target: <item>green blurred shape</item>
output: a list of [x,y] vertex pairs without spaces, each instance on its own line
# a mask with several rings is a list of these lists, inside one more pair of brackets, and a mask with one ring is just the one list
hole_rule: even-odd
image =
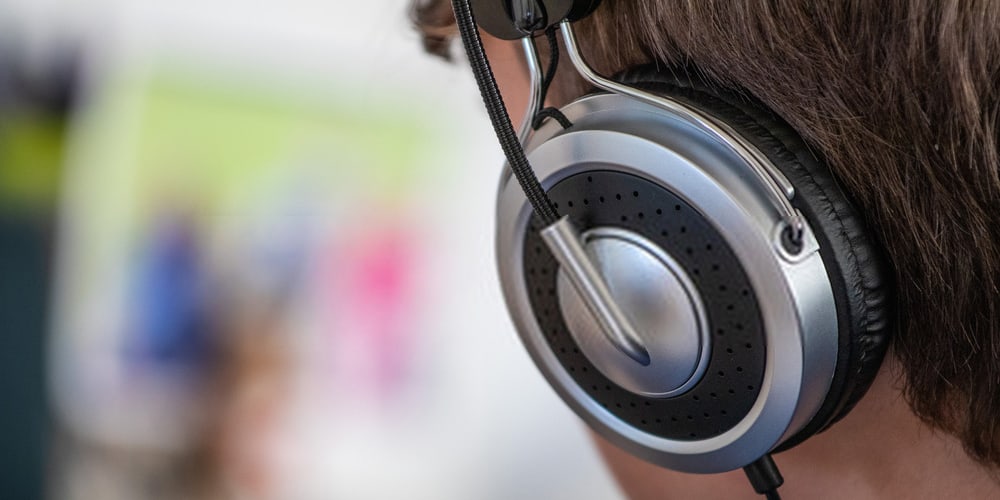
[[404,196],[421,174],[433,169],[426,159],[433,157],[434,130],[428,130],[428,117],[411,103],[388,103],[375,109],[358,107],[352,101],[356,93],[332,91],[323,95],[299,95],[288,89],[271,89],[232,78],[212,78],[195,72],[164,68],[148,81],[144,94],[136,161],[143,173],[139,185],[155,189],[165,186],[198,192],[210,200],[222,198],[253,198],[256,187],[273,180],[276,171],[296,162],[312,162],[324,169],[331,187],[338,186],[353,193],[391,199]]
[[65,120],[61,117],[34,111],[23,111],[5,114],[0,122],[0,210],[10,210],[14,211],[43,209],[47,211],[53,207],[56,199],[63,156],[65,131]]

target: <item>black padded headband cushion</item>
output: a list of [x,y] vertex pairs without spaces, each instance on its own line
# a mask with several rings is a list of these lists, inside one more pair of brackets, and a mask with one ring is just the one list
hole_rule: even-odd
[[698,108],[726,122],[763,152],[785,175],[797,190],[793,205],[804,214],[816,234],[822,257],[832,282],[837,309],[839,328],[839,350],[835,374],[829,391],[819,411],[804,429],[781,444],[777,451],[788,449],[830,426],[849,412],[868,389],[877,373],[889,343],[893,301],[891,276],[882,253],[868,234],[864,222],[840,187],[829,169],[786,122],[752,98],[711,87],[693,76],[693,72],[680,70],[666,71],[649,66],[632,69],[620,76],[621,80],[651,91],[666,95]]

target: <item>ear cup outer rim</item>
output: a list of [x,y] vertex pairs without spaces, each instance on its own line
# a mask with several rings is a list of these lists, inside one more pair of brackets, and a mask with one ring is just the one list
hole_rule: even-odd
[[892,293],[888,268],[882,253],[865,229],[864,222],[830,171],[787,123],[752,98],[712,88],[694,76],[694,72],[681,70],[665,71],[648,66],[631,70],[622,77],[626,82],[685,101],[701,108],[732,126],[760,149],[786,176],[796,188],[795,206],[806,215],[821,241],[820,247],[835,290],[840,328],[838,365],[828,394],[819,410],[808,425],[781,445],[778,451],[793,447],[816,433],[821,432],[846,415],[863,396],[874,379],[889,344]]

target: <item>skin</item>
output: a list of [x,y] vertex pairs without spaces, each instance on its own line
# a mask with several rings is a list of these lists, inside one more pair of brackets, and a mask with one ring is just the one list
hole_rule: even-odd
[[[883,498],[932,499],[948,498],[977,499],[1000,498],[1000,478],[996,471],[980,465],[967,456],[958,439],[929,427],[913,414],[903,397],[899,366],[889,354],[872,387],[851,413],[829,429],[793,449],[774,457],[785,479],[779,493],[786,499],[872,499]],[[628,498],[656,500],[679,499],[758,499],[741,470],[716,475],[697,475],[674,472],[645,462],[626,453],[595,434],[595,443]],[[511,117],[517,123],[527,105],[529,81],[519,53],[519,44],[494,39],[485,36],[486,48]]]

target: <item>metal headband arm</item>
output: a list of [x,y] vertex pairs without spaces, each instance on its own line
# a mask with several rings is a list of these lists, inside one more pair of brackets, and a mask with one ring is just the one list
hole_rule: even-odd
[[576,70],[583,78],[596,87],[606,91],[631,97],[645,103],[671,112],[733,149],[736,154],[745,159],[752,172],[766,192],[790,230],[792,241],[798,243],[802,241],[804,226],[801,217],[789,201],[794,198],[794,188],[784,176],[769,166],[770,162],[760,151],[727,125],[682,103],[635,88],[606,78],[598,74],[587,64],[580,51],[571,23],[565,20],[560,25],[567,51]]
[[522,50],[523,49],[530,78],[530,85],[529,102],[519,132],[519,140],[524,147],[532,130],[532,125],[539,110],[544,105],[541,101],[542,85],[543,78],[541,65],[538,56],[537,49],[534,42],[533,37],[526,37],[521,39]]

